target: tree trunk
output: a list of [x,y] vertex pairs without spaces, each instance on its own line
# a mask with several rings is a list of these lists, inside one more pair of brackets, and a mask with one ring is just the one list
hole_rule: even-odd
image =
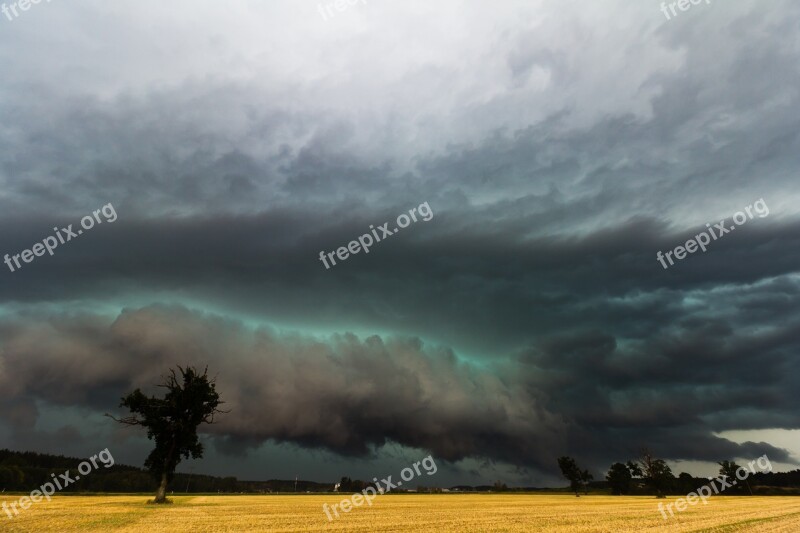
[[166,503],[167,475],[166,471],[162,473],[161,481],[155,497],[154,503]]
[[171,472],[174,472],[174,466],[170,469],[171,460],[176,450],[176,444],[173,437],[169,451],[164,461],[160,484],[155,497],[154,503],[159,504],[167,503],[166,492],[168,481],[168,477]]

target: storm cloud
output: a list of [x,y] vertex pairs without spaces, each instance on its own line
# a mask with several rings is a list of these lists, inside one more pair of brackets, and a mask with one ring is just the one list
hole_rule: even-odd
[[[209,432],[218,450],[236,457],[258,454],[263,443],[282,443],[350,458],[379,457],[390,443],[427,450],[444,461],[479,459],[528,468],[520,483],[555,469],[555,457],[569,452],[599,470],[648,446],[667,459],[708,462],[761,455],[791,465],[800,451],[770,444],[767,431],[800,429],[800,306],[800,196],[797,185],[800,124],[796,32],[800,8],[789,0],[702,5],[668,22],[655,4],[511,1],[489,6],[459,0],[366,4],[323,21],[314,2],[176,2],[156,8],[90,1],[41,5],[13,22],[1,21],[0,142],[0,252],[15,255],[111,201],[119,216],[12,273],[4,267],[0,291],[0,433],[34,444],[38,423],[59,408],[108,413],[131,387],[151,388],[172,364],[209,365],[231,410]],[[434,214],[328,271],[317,258],[426,201]],[[665,271],[655,258],[761,198],[771,210]],[[754,442],[733,442],[722,435],[739,429],[765,432]],[[97,428],[74,421],[63,431],[88,436]]]

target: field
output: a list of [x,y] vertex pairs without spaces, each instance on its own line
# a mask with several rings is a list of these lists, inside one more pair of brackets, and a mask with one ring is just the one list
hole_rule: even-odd
[[[800,497],[715,497],[705,506],[699,504],[665,521],[657,509],[657,502],[670,502],[675,499],[657,500],[652,497],[627,497],[593,496],[577,498],[567,495],[504,494],[446,495],[379,495],[370,507],[358,507],[329,522],[322,510],[322,505],[338,503],[344,496],[324,495],[204,496],[175,496],[173,506],[154,506],[146,504],[147,495],[57,496],[50,502],[39,502],[13,520],[0,515],[0,532],[142,532],[146,533],[275,531],[280,532],[365,532],[369,531],[422,532],[620,532],[649,531],[694,532],[800,532]],[[5,494],[5,501],[14,501],[12,495]]]

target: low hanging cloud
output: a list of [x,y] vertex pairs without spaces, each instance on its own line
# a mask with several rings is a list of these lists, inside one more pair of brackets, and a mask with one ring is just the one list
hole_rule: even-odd
[[[471,456],[551,472],[557,453],[577,453],[596,466],[628,457],[645,444],[674,458],[711,460],[767,453],[773,460],[792,462],[788,452],[765,443],[737,444],[711,434],[714,424],[700,424],[728,413],[722,393],[704,394],[704,362],[696,359],[697,388],[681,386],[679,376],[665,372],[664,360],[654,356],[649,362],[620,347],[612,336],[591,332],[547,339],[517,360],[480,367],[460,361],[450,349],[425,346],[420,339],[372,336],[362,340],[351,334],[334,335],[324,341],[296,334],[279,334],[266,328],[251,329],[235,321],[181,307],[160,305],[123,311],[114,321],[98,315],[48,314],[0,321],[0,400],[7,423],[22,430],[31,428],[37,415],[36,409],[19,410],[26,402],[85,407],[98,412],[116,412],[120,396],[138,386],[152,392],[170,364],[209,366],[229,411],[216,425],[206,428],[222,453],[241,454],[270,440],[311,449],[325,449],[343,456],[367,456],[389,442],[430,451],[442,460],[457,461]],[[689,349],[661,339],[647,349]],[[730,386],[729,393],[738,398],[747,388]],[[780,412],[780,401],[764,407]]]
[[20,398],[35,398],[56,404],[84,406],[114,412],[121,395],[136,386],[151,389],[170,364],[206,366],[218,377],[218,388],[230,411],[208,430],[219,438],[222,451],[234,452],[269,440],[328,450],[347,456],[365,456],[388,441],[428,450],[443,460],[482,457],[504,462],[542,466],[549,461],[548,453],[563,440],[565,426],[562,418],[539,407],[537,401],[522,384],[460,362],[450,350],[426,347],[417,339],[381,338],[375,335],[362,341],[351,334],[338,335],[325,342],[294,335],[278,335],[266,329],[250,330],[235,322],[177,307],[157,306],[123,312],[112,324],[97,316],[50,316],[36,322],[3,322],[0,362],[0,400],[5,404]]

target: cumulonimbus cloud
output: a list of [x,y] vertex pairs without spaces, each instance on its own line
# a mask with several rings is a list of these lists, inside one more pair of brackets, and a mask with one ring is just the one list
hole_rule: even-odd
[[373,336],[362,340],[351,334],[336,335],[325,342],[302,336],[280,335],[266,329],[250,330],[235,322],[177,307],[156,306],[124,312],[111,323],[97,316],[51,316],[36,322],[3,323],[0,386],[2,402],[21,397],[68,405],[83,405],[114,412],[120,396],[134,387],[150,388],[169,367],[177,364],[209,366],[229,410],[209,431],[229,442],[256,444],[269,440],[325,449],[344,455],[365,455],[389,441],[428,450],[446,461],[476,456],[512,463],[543,466],[549,451],[563,439],[564,425],[562,418],[541,408],[523,384],[462,362],[448,349],[427,347],[419,340]]

